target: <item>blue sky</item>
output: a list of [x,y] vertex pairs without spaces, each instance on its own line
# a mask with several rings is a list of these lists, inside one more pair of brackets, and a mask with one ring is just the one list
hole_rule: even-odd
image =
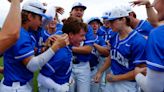
[[[95,17],[101,17],[103,12],[110,9],[110,8],[115,6],[116,5],[122,4],[126,4],[131,1],[133,0],[39,0],[42,2],[46,2],[47,4],[51,4],[53,3],[54,5],[63,7],[65,9],[65,13],[58,18],[62,19],[65,18],[69,16],[69,13],[71,9],[72,5],[74,2],[78,2],[78,1],[82,3],[87,6],[87,8],[84,15],[84,21],[87,21],[89,18],[94,16]],[[4,21],[9,9],[10,5],[11,4],[6,1],[8,0],[0,0],[0,12],[1,10],[0,19],[0,27],[1,27]],[[138,18],[141,19],[145,19],[147,18],[146,13],[144,6],[139,6],[141,7],[134,7],[133,9],[136,13]],[[27,0],[23,0],[25,1]],[[151,1],[153,0],[149,0]]]

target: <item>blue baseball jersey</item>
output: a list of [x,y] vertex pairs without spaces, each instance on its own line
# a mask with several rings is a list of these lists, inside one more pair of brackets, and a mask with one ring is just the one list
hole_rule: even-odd
[[146,47],[146,52],[147,62],[147,66],[151,69],[158,71],[164,72],[164,46],[163,42],[164,44],[164,38],[163,40],[164,34],[164,25],[158,27],[154,29],[153,29],[148,38],[147,44]]
[[110,40],[110,38],[112,38],[116,33],[117,32],[113,32],[111,28],[107,28],[104,26],[102,26],[98,29],[97,34],[97,35],[102,36],[105,41]]
[[[85,36],[86,39],[82,45],[82,46],[86,45],[91,46],[93,46],[94,40],[94,36],[92,27],[89,25],[88,26],[88,31]],[[85,62],[89,61],[90,57],[90,55],[88,54],[82,54],[74,53],[74,55],[77,59],[77,60],[81,62]]]
[[145,36],[148,36],[151,31],[154,27],[146,20],[140,20],[139,24],[138,24],[134,30],[138,31],[139,33]]
[[144,50],[146,43],[146,39],[140,34],[133,30],[125,39],[119,40],[119,34],[115,35],[110,41],[111,45],[110,56],[111,54],[111,69],[114,75],[123,74],[124,74],[134,69],[137,64],[145,63]]
[[[90,56],[90,61],[89,59],[90,65],[91,67],[95,66],[99,63],[98,58],[100,55],[96,49],[97,48],[93,48],[91,53]],[[99,45],[105,47],[107,46],[104,39],[103,40],[102,36],[100,36],[96,35],[95,37],[95,41],[94,42]]]
[[43,66],[40,72],[42,74],[45,76],[49,77],[50,78],[55,82],[59,84],[63,84],[70,81],[69,80],[69,79],[71,75],[72,67],[72,52],[70,48],[70,47],[67,46],[67,47],[62,48],[58,50],[55,54],[46,65]]
[[33,56],[34,54],[34,48],[35,44],[28,31],[23,28],[21,28],[20,31],[20,37],[15,44],[4,53],[4,81],[8,83],[17,82],[25,83],[30,81],[33,77],[33,73],[27,69],[25,65],[24,65],[22,61],[26,58],[30,56]]

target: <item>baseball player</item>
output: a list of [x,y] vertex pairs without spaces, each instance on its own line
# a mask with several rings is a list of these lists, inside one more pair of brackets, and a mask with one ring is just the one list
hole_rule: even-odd
[[[137,66],[142,66],[142,62],[143,63],[146,61],[141,61],[144,59],[143,55],[146,42],[146,39],[140,34],[136,31],[131,28],[129,24],[130,20],[128,17],[128,13],[127,11],[122,9],[123,8],[115,7],[109,13],[108,19],[113,32],[118,32],[117,34],[110,39],[111,49],[110,48],[111,73],[107,74],[106,78],[108,82],[106,86],[105,92],[136,92],[137,90],[136,84],[134,76],[134,68]],[[112,85],[112,90],[111,88]],[[109,89],[108,87],[109,85]]]
[[21,25],[20,14],[20,1],[23,1],[21,0],[10,0],[11,3],[10,10],[2,27],[2,30],[0,32],[0,45],[1,43],[0,48],[0,55],[7,49],[13,45],[17,40],[19,37],[19,30]]
[[[99,58],[100,61],[104,61],[99,65],[99,68],[95,76],[94,77],[94,81],[98,83],[100,83],[100,88],[101,92],[103,92],[105,88],[106,82],[106,78],[105,80],[106,76],[106,73],[111,71],[110,70],[110,69],[108,65],[109,65],[109,64],[108,60],[109,62],[109,57],[103,57]],[[103,37],[103,38],[107,44],[107,47],[110,48],[109,40],[117,33],[115,31],[114,33],[110,27],[110,24],[108,20],[107,21],[108,15],[109,12],[107,11],[105,12],[104,12],[102,17],[103,19],[103,26],[100,27],[97,33],[98,35]],[[102,70],[103,67],[104,69],[104,66],[108,68]],[[101,71],[103,72],[100,72]]]
[[60,7],[56,7],[53,5],[49,5],[46,10],[45,15],[49,17],[51,19],[43,18],[43,23],[42,27],[39,28],[39,31],[32,31],[30,32],[32,37],[34,40],[36,44],[35,47],[36,47],[35,50],[35,54],[38,55],[45,51],[45,49],[46,49],[44,45],[45,45],[47,39],[51,36],[56,34],[59,35],[63,34],[62,31],[62,24],[59,24],[57,21],[55,14],[59,12],[61,12],[56,10],[60,8],[61,8],[61,11],[62,11],[64,10]]
[[[73,45],[72,49],[74,57],[72,73],[72,77],[73,77],[75,81],[75,86],[74,84],[71,88],[71,92],[90,92],[90,70],[89,61],[90,57],[89,54],[91,53],[94,40],[93,31],[91,30],[93,30],[91,26],[88,26],[88,31],[85,36],[85,41],[81,42],[81,46],[79,47],[74,47]],[[70,13],[70,16],[75,17],[79,19],[79,21],[82,21],[82,16],[83,18],[84,11],[87,7],[82,4],[83,3],[77,2],[75,3],[74,3]]]
[[135,30],[147,38],[150,32],[154,27],[153,27],[152,23],[149,22],[150,19],[150,21],[153,19],[149,18],[147,19],[149,20],[140,20],[136,18],[136,14],[135,13],[132,9],[130,5],[122,5],[123,7],[122,8],[126,10],[129,14],[130,22],[130,26]]
[[[150,3],[149,0],[137,0],[133,2],[134,4],[145,5],[147,9],[147,12],[149,12],[149,16],[147,17],[151,17],[158,18],[160,25],[158,25],[158,27],[153,29],[148,38],[147,44],[146,47],[147,70],[147,74],[146,77],[142,74],[140,74],[145,72],[145,69],[143,68],[136,68],[135,71],[137,75],[136,76],[136,80],[141,87],[144,91],[145,92],[164,92],[164,81],[162,77],[163,75],[164,77],[164,70],[163,57],[162,59],[163,53],[163,39],[161,38],[163,35],[164,26],[163,25],[164,23],[162,22],[164,18],[164,16],[163,11],[162,13],[164,1],[162,0],[154,0],[153,4]],[[153,5],[156,10],[157,10],[157,14],[153,12]]]
[[[80,42],[84,40],[85,40],[85,35],[87,31],[87,27],[86,24],[83,23],[78,21],[78,19],[74,17],[70,17],[64,22],[63,29],[63,33],[67,33],[69,37],[70,45],[72,46],[68,47],[69,46],[59,49],[56,53],[48,63],[41,69],[38,79],[39,85],[40,83],[40,87],[39,91],[42,92],[65,92],[69,90],[69,85],[68,85],[71,74],[72,68],[72,59],[73,59],[71,47],[74,46],[80,46]],[[47,82],[47,78],[52,80],[52,82],[48,81]],[[57,85],[59,86],[54,86]],[[62,54],[62,58],[61,56]],[[67,89],[66,87],[67,85]]]
[[105,60],[100,58],[102,58],[109,55],[109,52],[106,44],[104,38],[103,40],[102,36],[98,36],[97,33],[97,32],[99,28],[102,24],[99,18],[95,17],[93,17],[89,20],[88,25],[89,23],[92,27],[94,31],[95,43],[93,45],[94,47],[91,54],[90,54],[91,56],[90,61],[89,59],[91,70],[91,92],[99,92],[101,90],[100,86],[101,88],[101,83],[99,84],[100,83],[95,83],[94,81],[94,77],[96,73],[98,68],[101,66],[104,61]]
[[109,12],[107,11],[105,12],[104,13],[102,17],[103,19],[103,24],[99,29],[97,33],[99,36],[103,36],[104,40],[107,41],[115,34],[115,31],[114,33],[110,27],[109,20],[108,22],[107,17]]
[[34,56],[34,44],[35,44],[28,31],[29,29],[37,31],[38,27],[40,26],[42,21],[41,22],[42,17],[46,17],[44,14],[45,9],[44,8],[42,4],[42,3],[37,0],[33,1],[30,0],[25,2],[22,8],[22,13],[21,11],[22,17],[22,26],[20,29],[20,37],[17,42],[4,53],[4,77],[1,83],[0,88],[0,92],[32,92],[31,86],[30,86],[28,82],[33,78],[33,72],[34,72],[39,69],[43,67],[42,66],[48,62],[58,49],[63,47],[67,45],[68,37],[66,34],[62,36],[58,37],[59,36],[55,36],[55,42],[52,42],[52,46],[46,51],[40,55],[36,56]]

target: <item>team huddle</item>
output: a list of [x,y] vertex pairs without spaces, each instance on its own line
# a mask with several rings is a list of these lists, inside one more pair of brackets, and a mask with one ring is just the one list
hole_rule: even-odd
[[[152,5],[149,0],[135,0],[130,3],[133,5],[144,5],[146,9],[148,18],[145,20],[138,20],[136,14],[130,5],[122,5],[114,6],[109,10],[103,13],[102,19],[95,17],[90,18],[87,23],[83,23],[83,14],[88,7],[79,2],[74,3],[71,8],[70,15],[67,19],[63,19],[62,22],[58,19],[59,14],[63,14],[64,10],[62,7],[44,4],[37,0],[27,0],[23,5],[20,11],[20,4],[23,0],[8,0],[11,4],[10,10],[0,33],[0,54],[3,55],[3,68],[0,66],[0,72],[4,74],[0,84],[0,92],[33,92],[33,88],[34,86],[32,82],[34,76],[34,72],[39,71],[37,76],[38,90],[40,92],[164,92],[164,61],[163,56],[164,44],[164,32],[163,34],[164,26],[163,24],[164,16],[163,8],[164,0],[154,0]],[[156,9],[156,13],[154,9]]]

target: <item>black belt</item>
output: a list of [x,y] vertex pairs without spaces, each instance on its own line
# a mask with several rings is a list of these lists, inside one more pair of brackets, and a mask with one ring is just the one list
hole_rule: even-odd
[[[4,79],[3,84],[7,86],[12,86],[12,85],[14,82],[5,81]],[[26,83],[20,82],[19,81],[20,85],[21,86],[26,85]]]

